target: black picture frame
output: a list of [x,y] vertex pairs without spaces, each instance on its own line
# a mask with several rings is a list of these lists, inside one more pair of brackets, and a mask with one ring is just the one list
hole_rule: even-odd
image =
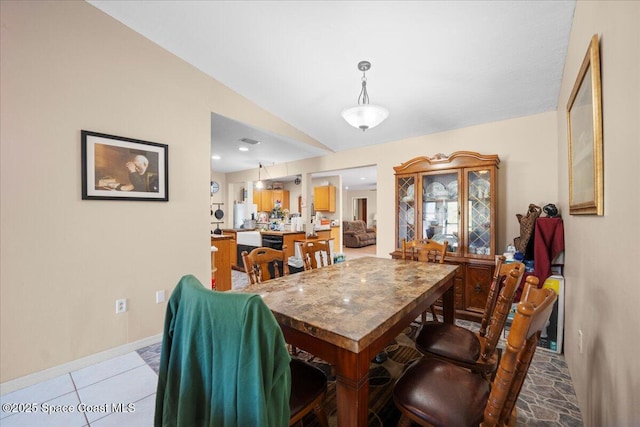
[[168,173],[168,145],[159,143],[83,130],[81,130],[81,139],[82,200],[124,200],[147,201],[169,201]]

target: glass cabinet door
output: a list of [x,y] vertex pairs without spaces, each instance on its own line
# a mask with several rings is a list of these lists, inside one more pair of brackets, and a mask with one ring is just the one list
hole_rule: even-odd
[[422,238],[428,238],[440,242],[448,241],[448,252],[459,252],[460,213],[458,183],[458,172],[422,175]]
[[415,180],[414,176],[399,176],[397,179],[397,194],[398,200],[396,201],[397,205],[398,231],[398,240],[395,247],[402,248],[402,239],[409,241],[416,240],[416,222],[415,195]]
[[468,193],[468,202],[466,223],[468,236],[466,240],[467,244],[467,253],[471,255],[492,255],[491,242],[492,241],[491,230],[492,221],[491,214],[491,198],[492,194],[490,170],[486,169],[480,170],[472,170],[467,172]]

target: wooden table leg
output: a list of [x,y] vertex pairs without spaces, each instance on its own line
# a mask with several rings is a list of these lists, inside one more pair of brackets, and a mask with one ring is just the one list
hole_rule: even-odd
[[335,367],[336,371],[336,393],[337,415],[337,427],[366,427],[368,422],[369,378],[369,372],[370,362],[368,358],[368,351],[364,351],[359,354],[345,351]]
[[444,292],[443,297],[443,315],[445,323],[455,324],[455,290],[453,278],[452,278],[449,285],[448,289]]

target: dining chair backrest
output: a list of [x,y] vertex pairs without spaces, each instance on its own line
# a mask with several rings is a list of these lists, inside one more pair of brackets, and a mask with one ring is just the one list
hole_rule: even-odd
[[[415,240],[407,242],[404,237],[402,240],[402,258],[405,260],[410,260],[443,264],[445,260],[446,252],[448,245],[447,240],[441,243],[428,239]],[[434,303],[429,308],[432,315],[433,321],[439,321]],[[423,324],[427,322],[426,311],[421,314],[421,320]]]
[[557,295],[552,289],[546,288],[539,289],[534,283],[527,282],[524,299],[518,304],[512,325],[507,338],[507,343],[495,377],[493,381],[489,398],[485,409],[483,426],[507,425],[511,416],[537,346],[542,331],[550,317]]
[[329,242],[325,240],[306,240],[303,242],[298,242],[301,255],[303,260],[304,270],[310,270],[332,264],[332,260]]
[[242,256],[244,267],[249,280],[250,285],[259,283],[289,274],[288,263],[285,250],[286,244],[281,250],[265,247],[254,248],[250,253],[243,251]]
[[503,255],[496,255],[495,260],[495,268],[494,273],[488,294],[479,331],[479,335],[484,337],[486,334],[486,330],[491,318],[491,314],[494,310],[501,284],[506,280],[506,275],[503,275],[502,268],[506,259]]
[[[468,369],[445,360],[433,357],[422,357],[408,367],[396,382],[393,391],[393,400],[402,414],[397,426],[408,427],[416,423],[422,426],[439,427],[464,426],[478,426],[485,427],[515,425],[516,420],[512,419],[514,408],[526,376],[542,330],[550,317],[557,296],[555,291],[546,288],[538,289],[535,281],[527,281],[525,288],[525,298],[518,304],[507,339],[507,345],[501,358],[493,381]],[[513,269],[509,277],[518,274]]]
[[426,239],[407,241],[403,237],[402,244],[402,255],[403,259],[408,260],[423,261],[437,263],[444,263],[448,244],[447,240],[441,243],[428,239]]
[[[491,314],[488,329],[485,338],[484,347],[481,356],[482,360],[487,361],[491,358],[496,350],[498,342],[506,324],[507,319],[512,307],[512,303],[515,292],[519,286],[524,274],[524,266],[514,265],[506,279],[505,284],[499,292],[495,306]],[[538,282],[538,278],[534,276],[529,276],[526,280],[528,286],[537,286]],[[510,266],[513,264],[507,264],[504,266]]]
[[[479,373],[486,377],[491,377],[497,368],[500,355],[497,346],[510,312],[515,291],[519,286],[524,274],[524,264],[518,263],[502,264],[504,257],[496,257],[496,270],[490,290],[490,295],[483,316],[481,330],[477,332],[463,326],[436,322],[428,322],[422,326],[415,339],[416,349],[425,354],[445,360]],[[533,284],[537,284],[537,278],[530,276],[528,280]]]

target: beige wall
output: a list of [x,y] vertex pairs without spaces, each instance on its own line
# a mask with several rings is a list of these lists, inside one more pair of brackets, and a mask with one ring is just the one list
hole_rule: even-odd
[[367,225],[371,228],[374,224],[373,218],[377,208],[377,190],[343,190],[343,195],[342,199],[343,205],[343,211],[342,220],[352,220],[353,216],[353,202],[354,198],[367,198]]
[[[457,130],[337,153],[318,158],[288,163],[285,170],[291,175],[301,173],[344,169],[369,165],[377,165],[377,205],[375,211],[378,215],[377,224],[377,256],[386,256],[394,250],[395,181],[393,167],[414,157],[465,150],[491,154],[498,154],[501,160],[499,175],[498,247],[503,248],[519,234],[519,226],[515,214],[526,212],[530,202],[541,206],[547,203],[558,203],[557,180],[557,119],[555,111],[532,116],[475,126]],[[227,181],[238,182],[248,179],[253,171],[228,174]],[[345,215],[344,207],[341,218]]]
[[[592,35],[600,34],[603,107],[604,151],[604,217],[564,215],[566,240],[566,300],[565,353],[586,426],[640,426],[640,342],[638,334],[640,290],[638,267],[640,263],[640,180],[637,172],[640,155],[640,1],[579,1],[576,7],[558,106],[558,132],[559,184],[562,207],[567,211],[568,187],[566,105]],[[583,354],[578,351],[578,330],[583,332]]]
[[[171,290],[182,274],[193,273],[203,281],[208,280],[209,246],[210,115],[212,111],[310,144],[315,142],[84,2],[19,2],[1,1],[1,202],[1,382],[160,333],[165,306],[153,303],[156,289]],[[393,167],[415,156],[466,150],[500,155],[499,247],[503,247],[520,233],[515,214],[524,213],[529,203],[557,203],[564,215],[567,239],[565,352],[587,426],[632,425],[640,419],[631,399],[640,395],[640,348],[633,325],[640,322],[637,306],[640,296],[636,266],[640,261],[640,194],[637,175],[640,110],[640,63],[639,2],[578,2],[559,102],[559,111],[471,127],[282,165],[281,176],[378,164],[378,254],[385,257],[394,247]],[[591,34],[602,34],[603,94],[605,157],[605,217],[568,216],[566,126],[564,109]],[[169,144],[170,203],[80,201],[80,129],[86,129]],[[222,185],[256,179],[255,172],[228,174]],[[129,298],[129,313],[114,315],[114,300],[123,297]],[[584,354],[577,354],[577,329],[584,331]],[[595,261],[608,259],[612,253],[620,256],[614,265]],[[614,241],[602,246],[603,238]]]
[[[155,290],[172,290],[182,274],[193,273],[204,283],[209,282],[209,250],[210,113],[215,112],[310,144],[314,141],[85,2],[16,2],[0,1],[1,29],[1,266],[0,309],[1,323],[0,383],[161,333],[166,304],[155,304]],[[169,144],[169,202],[81,201],[80,133],[82,129]],[[128,298],[129,312],[115,315],[115,299]]]

